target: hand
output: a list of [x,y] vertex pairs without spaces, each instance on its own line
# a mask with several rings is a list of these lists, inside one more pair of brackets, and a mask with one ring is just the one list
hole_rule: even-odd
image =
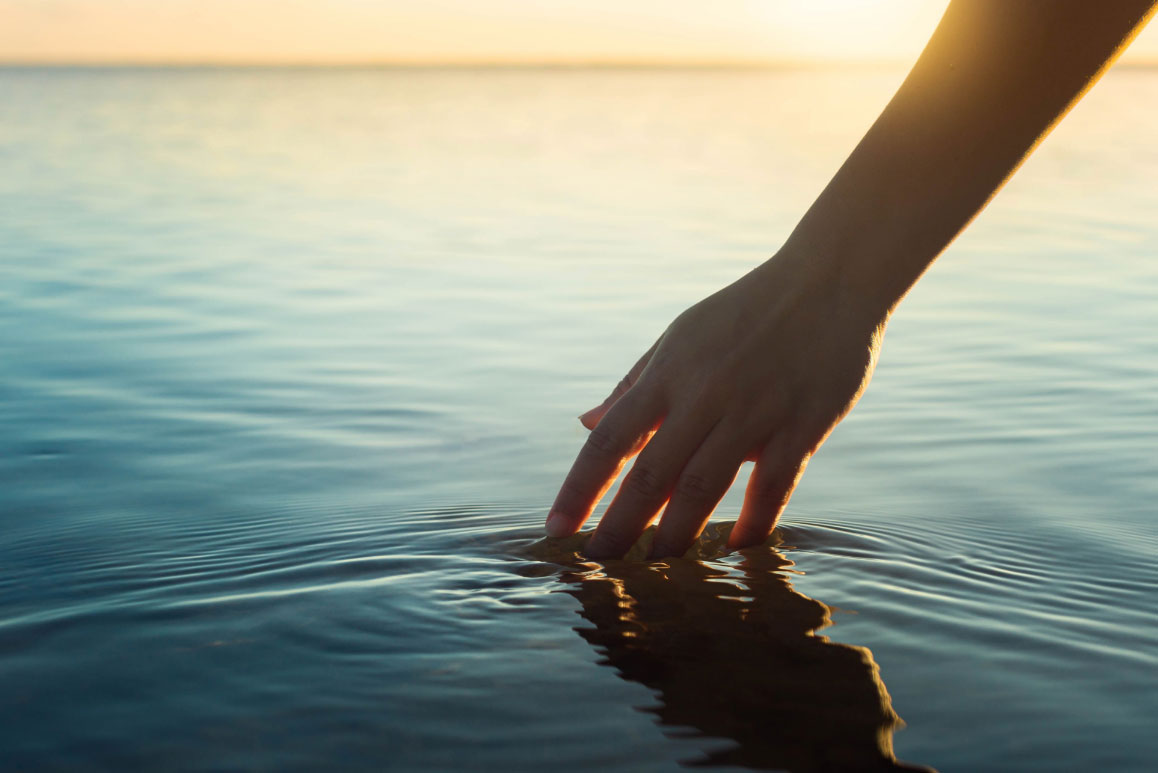
[[550,536],[569,536],[581,527],[629,457],[639,455],[587,546],[589,557],[621,557],[666,504],[651,552],[654,558],[683,554],[695,540],[746,459],[756,463],[729,547],[739,548],[762,542],[771,532],[812,454],[853,406],[869,382],[878,354],[888,312],[871,312],[837,279],[783,253],[681,314],[600,405],[579,418],[591,432],[563,484],[546,523]]

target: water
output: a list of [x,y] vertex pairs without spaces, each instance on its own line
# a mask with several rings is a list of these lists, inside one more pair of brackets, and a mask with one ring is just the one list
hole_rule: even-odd
[[739,511],[741,486],[722,503],[700,557],[666,565],[581,563],[576,542],[539,543],[541,520],[585,433],[573,417],[596,403],[678,312],[772,253],[904,76],[900,71],[5,69],[0,74],[0,769],[672,770],[693,762],[817,770],[888,766],[889,744],[901,760],[946,771],[1148,770],[1158,756],[1158,523],[1158,317],[1157,71],[1111,72],[901,306],[870,391],[814,460],[772,544],[724,556],[717,543]]

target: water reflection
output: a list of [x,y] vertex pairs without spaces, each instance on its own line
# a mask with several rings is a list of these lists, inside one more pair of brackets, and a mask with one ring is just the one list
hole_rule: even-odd
[[545,540],[533,547],[537,558],[568,566],[561,579],[582,605],[581,615],[591,624],[575,630],[607,656],[603,662],[617,669],[621,676],[658,691],[659,707],[649,708],[663,725],[736,742],[685,764],[692,766],[725,765],[804,772],[841,771],[930,770],[897,762],[892,749],[892,733],[904,724],[894,710],[869,649],[829,641],[816,633],[830,623],[830,608],[793,590],[788,578],[792,562],[775,549],[776,536],[766,545],[721,559],[730,524],[714,525],[683,560],[644,562],[651,530],[624,560],[596,564],[583,560],[580,552],[587,534],[564,540]]

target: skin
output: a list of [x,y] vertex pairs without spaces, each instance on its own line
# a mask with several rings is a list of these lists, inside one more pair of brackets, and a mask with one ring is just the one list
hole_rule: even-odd
[[681,556],[695,540],[745,460],[756,463],[729,547],[740,548],[762,542],[771,532],[812,455],[856,403],[871,379],[889,316],[922,273],[984,207],[1042,139],[1094,83],[1156,10],[1154,0],[957,0],[951,4],[918,62],[884,111],[773,258],[681,314],[600,405],[579,417],[590,433],[561,488],[546,522],[549,536],[569,536],[580,528],[628,460],[638,455],[585,551],[592,558],[621,557],[662,510],[651,557]]

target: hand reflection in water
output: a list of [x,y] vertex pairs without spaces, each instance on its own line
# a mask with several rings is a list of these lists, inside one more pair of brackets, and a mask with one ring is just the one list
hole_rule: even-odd
[[[604,663],[617,669],[621,676],[658,691],[659,707],[652,709],[662,725],[691,728],[706,736],[734,740],[736,745],[687,763],[807,772],[930,770],[898,763],[892,751],[892,732],[901,726],[869,649],[831,642],[816,632],[830,624],[829,607],[794,590],[784,572],[794,564],[771,547],[760,546],[733,555],[727,562],[679,559],[668,562],[640,562],[655,531],[651,529],[625,560],[594,564],[581,557],[587,535],[536,543],[533,557],[571,567],[561,578],[582,605],[581,615],[593,625],[576,628],[586,640],[607,654]],[[733,524],[714,524],[693,547],[689,557],[709,559],[722,554]]]

